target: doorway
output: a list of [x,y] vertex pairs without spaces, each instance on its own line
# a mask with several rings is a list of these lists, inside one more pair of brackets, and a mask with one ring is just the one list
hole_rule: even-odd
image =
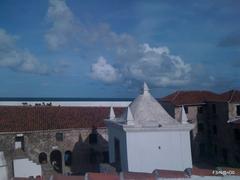
[[56,172],[61,173],[62,173],[62,155],[60,151],[59,150],[55,150],[51,152],[50,157],[50,162]]

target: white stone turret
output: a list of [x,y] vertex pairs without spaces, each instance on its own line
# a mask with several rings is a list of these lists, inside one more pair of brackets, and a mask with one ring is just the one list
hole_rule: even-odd
[[134,125],[134,119],[130,108],[128,106],[126,116],[127,125]]
[[[144,81],[142,92],[129,106],[127,111],[130,111],[132,115],[134,123],[137,126],[147,127],[170,126],[174,125],[178,126],[180,123],[176,120],[171,117],[159,103],[151,94],[148,87],[146,83]],[[121,121],[128,121],[125,119]],[[123,116],[124,119],[127,116]],[[132,122],[131,125],[133,124]]]
[[147,84],[145,83],[147,82],[144,82],[143,87],[143,94],[148,94],[149,92],[149,88]]
[[184,106],[182,106],[181,111],[181,123],[184,124],[188,124],[188,119],[185,111]]
[[190,139],[190,135],[189,131],[193,128],[192,124],[187,123],[187,117],[183,108],[182,113],[182,121],[185,123],[181,123],[169,115],[156,99],[152,96],[146,83],[143,84],[142,92],[127,108],[120,118],[110,119],[106,120],[107,127],[108,129],[110,162],[115,163],[118,168],[122,171],[145,172],[152,172],[156,169],[160,169],[177,170],[182,171],[193,166],[192,165]]
[[116,118],[113,107],[111,106],[110,110],[109,119],[115,119]]

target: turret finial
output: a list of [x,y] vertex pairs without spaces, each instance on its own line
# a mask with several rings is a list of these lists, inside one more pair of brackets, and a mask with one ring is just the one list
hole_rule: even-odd
[[126,115],[127,124],[129,125],[133,125],[134,124],[134,120],[130,107],[128,107],[127,110],[127,115],[126,113],[127,117]]
[[143,94],[145,94],[149,93],[149,88],[146,82],[144,82],[143,87]]
[[181,123],[183,124],[187,124],[188,123],[188,119],[185,111],[184,106],[182,106],[181,113]]
[[113,107],[111,105],[110,112],[109,119],[115,119],[116,116],[115,115]]

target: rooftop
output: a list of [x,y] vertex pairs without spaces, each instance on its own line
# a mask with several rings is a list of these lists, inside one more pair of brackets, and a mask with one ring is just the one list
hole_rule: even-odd
[[179,124],[179,122],[171,117],[165,110],[151,94],[150,95],[149,89],[146,83],[144,83],[143,90],[142,94],[141,94],[129,105],[129,109],[131,109],[126,113],[132,113],[134,123],[143,125],[147,126],[156,125],[160,125],[158,124],[164,125],[175,124]]
[[[111,124],[115,124],[118,126],[124,126],[124,128],[126,128],[134,130],[149,130],[152,128],[160,130],[165,129],[185,129],[187,130],[192,129],[192,125],[188,123],[183,124],[179,122],[175,119],[171,117],[155,98],[150,94],[149,89],[146,83],[145,82],[142,91],[142,93],[136,98],[133,101],[128,107],[125,111],[120,118],[111,118],[106,121]],[[110,117],[115,117],[111,115],[110,115]]]
[[[86,128],[99,127],[105,127],[104,119],[108,118],[110,110],[110,107],[63,107],[49,106],[51,107],[45,106],[38,107],[20,106],[0,106],[0,132],[17,132],[34,131],[45,130],[68,129]],[[118,116],[123,112],[124,108],[114,108],[116,115]]]
[[235,103],[233,102],[240,102],[240,91],[236,90],[232,90],[225,92],[220,95],[224,101]]
[[232,90],[219,94],[209,91],[177,91],[171,94],[160,99],[160,101],[166,102],[170,102],[175,105],[177,106],[184,105],[193,105],[202,104],[206,102],[240,102],[240,91],[236,90]]

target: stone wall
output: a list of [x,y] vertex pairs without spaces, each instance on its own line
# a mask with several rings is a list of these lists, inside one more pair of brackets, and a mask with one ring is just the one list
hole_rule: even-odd
[[[228,123],[227,121],[231,118],[237,117],[236,116],[236,104],[229,103],[225,102],[210,102],[207,104],[208,112],[209,112],[208,117],[206,120],[208,123],[208,128],[207,126],[208,131],[206,132],[208,137],[208,144],[206,144],[209,150],[209,153],[211,157],[211,159],[213,159],[216,166],[225,166],[240,167],[240,146],[240,142],[235,139],[234,131],[235,127],[234,124]],[[216,112],[213,112],[213,106],[217,107],[216,108]]]
[[[106,128],[97,128],[97,134],[98,140],[97,144],[89,145],[89,136],[93,129],[82,129],[60,130],[45,131],[31,132],[20,133],[24,135],[24,150],[22,154],[34,161],[34,162],[39,164],[39,155],[42,151],[47,154],[47,163],[42,165],[42,170],[44,176],[48,177],[49,174],[54,174],[56,173],[53,168],[50,162],[50,155],[52,151],[57,150],[61,152],[62,160],[62,173],[65,174],[71,171],[71,167],[65,166],[64,159],[64,154],[67,150],[72,152],[77,146],[75,145],[86,146],[85,150],[89,151],[90,148],[95,150],[96,152],[100,152],[107,151],[108,147],[107,146],[107,132]],[[13,172],[12,161],[17,158],[14,146],[15,142],[15,138],[18,133],[0,133],[0,151],[3,151],[7,162],[8,167],[9,179],[13,176]],[[63,140],[59,142],[56,138],[56,133],[63,133]],[[84,163],[89,163],[88,161]]]

